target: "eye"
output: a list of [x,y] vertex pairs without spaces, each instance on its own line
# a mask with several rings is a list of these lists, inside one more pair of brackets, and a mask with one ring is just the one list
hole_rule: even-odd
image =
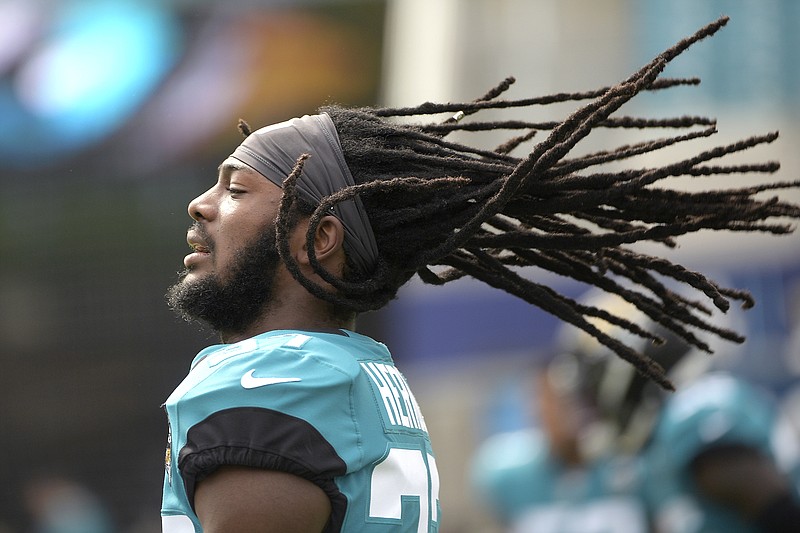
[[245,193],[246,191],[235,186],[229,186],[225,189],[233,196],[240,195]]

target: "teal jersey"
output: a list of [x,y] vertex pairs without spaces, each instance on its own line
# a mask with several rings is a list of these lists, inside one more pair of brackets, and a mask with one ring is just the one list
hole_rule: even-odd
[[272,331],[234,344],[211,346],[197,355],[187,376],[164,403],[170,424],[161,515],[164,533],[198,533],[203,531],[193,508],[196,483],[221,465],[237,465],[288,472],[316,483],[330,497],[332,512],[326,532],[437,532],[439,528],[438,473],[425,423],[415,398],[384,345],[354,332],[324,333],[297,331]]
[[783,437],[793,440],[796,436],[783,433],[776,405],[771,396],[737,378],[723,374],[709,374],[671,397],[662,411],[651,442],[646,452],[648,479],[645,492],[660,532],[667,533],[709,533],[713,532],[746,533],[758,531],[753,525],[744,521],[732,510],[713,503],[697,492],[690,477],[689,463],[702,452],[724,445],[743,445],[753,448],[774,459],[789,477],[796,476],[796,456],[781,451]]
[[579,468],[566,466],[551,453],[544,435],[535,429],[497,435],[490,438],[479,450],[473,465],[473,482],[481,499],[495,516],[513,533],[644,533],[648,531],[647,515],[639,495],[641,478],[638,458],[623,456],[610,456]]

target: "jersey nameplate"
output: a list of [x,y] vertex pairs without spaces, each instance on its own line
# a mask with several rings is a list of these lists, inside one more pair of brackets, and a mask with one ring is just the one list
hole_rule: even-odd
[[372,362],[361,362],[361,367],[370,378],[375,387],[376,395],[382,400],[385,410],[384,427],[400,427],[420,430],[428,432],[418,404],[411,391],[404,377],[394,366],[382,363]]

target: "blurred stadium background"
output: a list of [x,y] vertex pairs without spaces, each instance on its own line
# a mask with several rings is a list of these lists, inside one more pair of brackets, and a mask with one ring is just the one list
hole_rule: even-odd
[[[597,0],[225,0],[62,0],[56,1],[0,0],[0,363],[0,532],[67,531],[68,512],[56,512],[55,529],[40,529],[59,494],[103,509],[92,531],[157,532],[166,425],[160,404],[183,376],[195,352],[215,340],[211,334],[180,322],[165,307],[163,295],[185,256],[186,204],[214,180],[217,166],[241,139],[234,125],[240,116],[256,127],[313,111],[323,103],[396,105],[472,100],[510,74],[518,78],[509,98],[590,89],[617,82],[666,47],[723,13],[733,17],[727,28],[674,62],[667,75],[702,77],[703,85],[636,99],[633,109],[644,115],[700,114],[717,116],[723,139],[780,129],[780,142],[747,155],[755,159],[781,159],[785,179],[800,178],[800,4],[794,0]],[[415,389],[437,449],[445,532],[492,530],[469,491],[466,469],[475,447],[490,433],[525,423],[524,399],[517,393],[520,370],[546,356],[557,324],[552,317],[467,280],[440,289],[411,283],[387,309],[362,317],[361,329],[387,343]],[[789,336],[800,320],[800,234],[785,238],[699,235],[674,252],[681,261],[755,293],[758,307],[741,315],[750,336],[743,355],[724,359],[729,368],[789,399],[800,375],[800,352]],[[564,115],[564,108],[540,110],[539,119]],[[577,294],[583,289],[550,278],[565,291]],[[586,144],[609,142],[602,135]]]

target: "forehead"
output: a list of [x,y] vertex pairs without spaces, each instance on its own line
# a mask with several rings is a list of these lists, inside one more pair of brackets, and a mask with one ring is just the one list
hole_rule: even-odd
[[259,172],[240,160],[229,156],[218,168],[218,179],[228,181],[235,179],[242,183],[247,183],[248,185],[272,192],[273,190],[278,191],[283,190],[274,181],[269,179]]
[[239,160],[232,157],[228,157],[222,162],[218,168],[218,172],[220,176],[226,176],[234,173],[235,172],[242,174],[249,174],[263,178],[263,176],[248,165]]

